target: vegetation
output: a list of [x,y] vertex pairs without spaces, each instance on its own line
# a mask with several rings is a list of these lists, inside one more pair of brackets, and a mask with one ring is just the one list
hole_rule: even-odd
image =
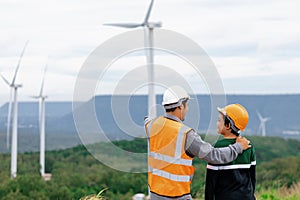
[[80,200],[105,200],[105,197],[101,194],[108,188],[106,188],[102,190],[96,195],[94,194],[86,196],[81,198]]
[[300,182],[296,184],[289,188],[287,187],[282,187],[278,189],[277,188],[273,189],[274,188],[264,189],[258,193],[257,198],[257,199],[266,200],[299,200],[300,198]]
[[[9,175],[10,169],[10,154],[0,154],[0,199],[10,200],[11,199],[30,200],[35,199],[39,200],[75,199],[96,198],[100,199],[104,197],[110,200],[131,199],[134,193],[142,193],[147,194],[147,175],[144,173],[131,173],[121,172],[110,168],[102,164],[89,153],[84,146],[79,146],[59,151],[50,151],[46,152],[46,172],[52,174],[52,181],[44,181],[39,175],[39,153],[29,153],[19,154],[18,159],[18,176],[14,179],[10,179]],[[258,199],[267,200],[275,200],[280,199],[293,200],[300,199],[300,141],[294,140],[288,140],[272,137],[260,138],[262,137],[249,137],[255,146],[257,155],[257,195]],[[203,199],[205,180],[205,162],[195,159],[195,174],[192,186],[192,195],[198,199]],[[133,141],[122,141],[114,142],[114,144],[128,151],[135,152],[147,152],[147,144],[145,139],[136,139]],[[103,193],[103,188],[110,188]],[[104,145],[106,144],[100,143],[96,145]]]

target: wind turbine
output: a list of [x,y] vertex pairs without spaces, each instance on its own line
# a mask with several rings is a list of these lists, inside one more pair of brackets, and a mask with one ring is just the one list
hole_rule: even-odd
[[258,132],[262,132],[261,133],[264,138],[266,135],[266,128],[265,123],[271,119],[272,118],[263,118],[261,114],[257,111],[257,115],[258,115],[260,121],[260,125],[258,131]]
[[113,26],[125,28],[133,28],[144,27],[145,33],[144,38],[145,36],[145,48],[147,49],[146,54],[148,70],[148,80],[149,84],[148,89],[148,115],[150,119],[154,119],[156,116],[156,100],[154,86],[154,67],[153,62],[154,64],[153,43],[153,34],[154,28],[159,28],[162,26],[161,22],[149,22],[149,19],[151,12],[153,6],[154,0],[151,0],[149,7],[144,20],[142,23],[106,23],[103,25],[112,26]]
[[17,138],[18,120],[18,108],[17,95],[17,91],[19,87],[22,87],[22,84],[17,84],[15,83],[20,64],[26,48],[28,44],[28,41],[27,41],[21,53],[11,84],[2,74],[0,74],[2,78],[9,87],[11,88],[10,93],[10,97],[8,110],[7,125],[7,148],[9,148],[10,122],[11,118],[12,100],[12,96],[14,96],[13,121],[12,135],[11,156],[11,178],[15,178],[17,175],[17,143],[18,136]]
[[46,64],[44,71],[43,79],[42,80],[40,92],[38,96],[33,96],[33,98],[38,99],[39,99],[39,120],[40,138],[40,173],[43,178],[45,175],[45,99],[48,97],[43,94],[44,84],[45,77],[47,69],[47,65]]

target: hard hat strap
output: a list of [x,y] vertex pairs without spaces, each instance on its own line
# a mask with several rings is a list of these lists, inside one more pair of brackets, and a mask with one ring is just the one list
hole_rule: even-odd
[[225,116],[229,121],[231,125],[231,129],[236,133],[237,133],[237,137],[238,136],[241,134],[241,130],[236,127],[234,122],[229,116],[225,115]]

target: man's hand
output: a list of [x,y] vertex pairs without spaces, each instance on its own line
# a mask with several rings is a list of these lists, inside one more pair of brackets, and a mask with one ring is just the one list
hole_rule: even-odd
[[251,147],[249,139],[248,141],[247,138],[239,136],[236,138],[236,142],[240,144],[242,146],[243,150],[245,150]]

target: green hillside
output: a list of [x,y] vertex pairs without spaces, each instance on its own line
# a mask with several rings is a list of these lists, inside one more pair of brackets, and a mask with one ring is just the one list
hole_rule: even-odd
[[[52,174],[52,180],[46,182],[39,177],[39,153],[29,153],[19,154],[18,159],[18,177],[12,181],[9,176],[10,168],[10,154],[0,154],[0,199],[29,199],[40,199],[44,200],[51,199],[80,199],[80,197],[90,194],[97,194],[102,188],[109,188],[103,194],[109,199],[130,199],[134,193],[147,193],[147,175],[139,173],[131,173],[121,172],[110,168],[102,164],[89,153],[84,146],[77,146],[77,147],[64,150],[46,152],[46,172]],[[251,140],[255,146],[257,154],[257,192],[260,199],[277,199],[267,195],[275,189],[285,187],[283,186],[292,187],[300,181],[300,141],[294,140],[289,140],[273,137],[250,137]],[[205,162],[195,159],[195,166],[196,170],[192,187],[192,194],[199,199],[203,199],[203,195],[205,180]],[[114,144],[125,150],[133,152],[146,152],[147,144],[145,139],[137,139],[133,141],[124,141],[114,142]],[[91,145],[95,147],[108,145],[103,143]],[[119,165],[123,165],[123,154],[119,159]],[[110,151],[109,147],[105,148],[107,153]]]

